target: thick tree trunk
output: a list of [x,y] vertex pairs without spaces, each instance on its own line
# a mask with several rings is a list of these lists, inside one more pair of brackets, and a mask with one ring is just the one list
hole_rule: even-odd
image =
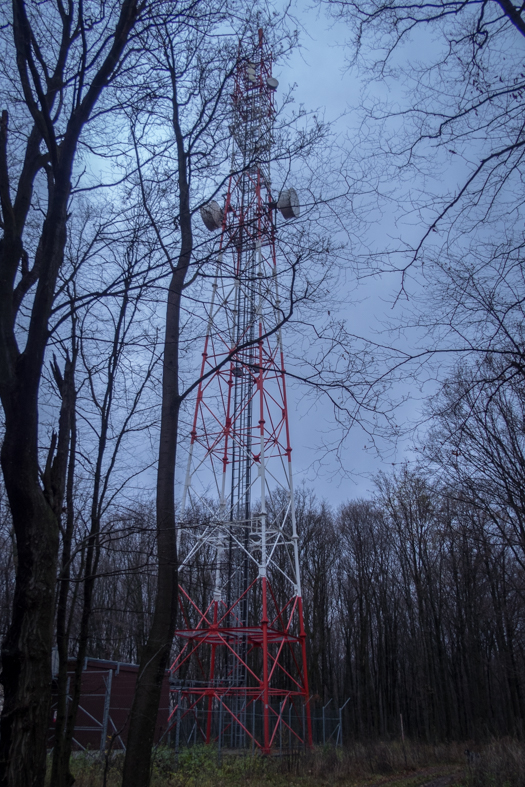
[[150,780],[152,748],[163,679],[169,656],[175,627],[178,592],[178,575],[174,489],[178,423],[181,400],[179,389],[179,356],[181,299],[192,253],[193,243],[186,154],[179,119],[175,70],[170,68],[173,92],[173,127],[177,144],[181,248],[177,265],[171,279],[168,293],[163,364],[163,380],[156,504],[158,577],[154,616],[147,643],[143,650],[131,716],[126,755],[123,772],[123,787],[148,787]]
[[70,431],[71,435],[66,487],[66,525],[63,535],[61,566],[59,581],[56,621],[56,634],[59,666],[57,682],[57,710],[51,779],[52,787],[70,787],[74,781],[69,769],[71,746],[67,737],[68,678],[67,676],[69,639],[67,621],[71,566],[71,551],[74,527],[74,510],[73,497],[76,457],[76,411],[75,366],[77,349],[75,345],[75,333],[73,333],[72,361],[66,364],[62,398],[67,397],[70,411]]
[[[4,675],[14,718],[20,717],[22,727],[26,724],[28,715],[36,723],[45,724],[46,733],[49,723],[49,686],[52,672],[47,649],[45,659],[42,654],[46,648],[46,643],[52,634],[54,603],[53,593],[54,571],[58,541],[58,527],[64,496],[64,486],[74,405],[74,370],[72,362],[67,358],[63,378],[55,361],[53,369],[62,398],[58,438],[57,442],[53,438],[44,477],[44,490],[37,495],[37,506],[43,517],[37,516],[41,527],[37,543],[31,538],[28,552],[23,557],[17,583],[21,609],[29,607],[33,617],[31,630],[37,634],[26,639],[23,635],[20,617],[16,613],[17,599],[11,628],[4,646]],[[28,763],[41,780],[39,772],[42,768],[42,753],[38,747],[28,746],[27,738],[20,734],[16,724],[10,724],[6,736],[6,743],[13,736],[7,781],[22,783],[17,763],[28,760],[27,747],[36,760]],[[21,484],[21,490],[27,489],[21,474],[15,470],[24,460],[12,455],[16,452],[22,428],[15,429],[15,447],[10,451],[9,440],[5,443],[7,456],[11,455],[11,462],[5,461],[4,470],[12,494],[15,484]],[[15,702],[15,692],[9,693],[9,688],[16,686],[16,678],[29,688],[34,680],[27,670],[32,670],[29,661],[34,657],[36,647],[37,671],[40,691],[28,691],[24,707]],[[47,703],[37,709],[39,695],[47,697]],[[14,478],[7,478],[9,471],[14,466]],[[22,491],[20,497],[23,502],[26,494]],[[35,581],[35,572],[40,575]],[[47,529],[49,534],[48,540],[45,534]],[[38,486],[33,480],[32,487]],[[23,510],[28,511],[22,502]]]
[[157,524],[158,576],[154,615],[148,639],[141,656],[139,674],[132,708],[123,777],[124,787],[147,787],[150,781],[151,755],[163,679],[169,656],[175,623],[178,585],[174,492],[176,447],[180,401],[178,393],[178,359],[180,302],[186,266],[184,270],[178,270],[174,273],[168,295],[166,331],[163,373],[163,394],[157,487]]
[[[1,454],[2,468],[12,515],[18,558],[12,621],[2,647],[2,680],[5,697],[0,726],[0,785],[12,787],[36,787],[44,784],[51,695],[51,659],[59,533],[57,513],[60,509],[66,464],[61,453],[59,464],[49,470],[42,489],[39,476],[38,437],[38,390],[47,339],[47,322],[52,303],[56,278],[62,260],[66,234],[66,209],[69,192],[69,179],[65,177],[62,187],[56,186],[54,203],[44,226],[40,250],[43,271],[37,287],[26,348],[22,354],[15,354],[6,335],[0,390],[5,414],[6,432]],[[1,269],[9,272],[15,249],[4,243],[0,252]],[[12,301],[6,297],[8,312],[2,315],[4,335],[9,333]]]
[[7,421],[5,438],[2,450],[2,464],[17,540],[18,566],[15,589],[12,622],[3,644],[2,655],[2,682],[4,686],[4,704],[0,727],[0,784],[12,787],[31,787],[44,784],[46,760],[46,741],[50,718],[51,682],[51,651],[55,602],[54,597],[59,536],[57,520],[39,485],[36,440],[31,440],[33,429],[26,423],[30,415],[21,408]]

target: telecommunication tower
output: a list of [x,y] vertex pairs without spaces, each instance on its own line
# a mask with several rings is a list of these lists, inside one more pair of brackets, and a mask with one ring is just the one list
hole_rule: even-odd
[[[213,200],[200,211],[207,229],[220,231],[215,279],[207,312],[207,324],[182,503],[180,530],[180,628],[174,633],[180,650],[170,670],[173,705],[170,721],[179,740],[214,742],[227,747],[250,746],[268,755],[275,746],[312,745],[298,543],[295,516],[291,452],[281,328],[285,310],[280,297],[280,273],[276,251],[276,212],[289,219],[300,215],[295,189],[282,190],[276,202],[272,195],[270,173],[277,81],[272,75],[272,60],[260,29],[257,42],[239,61],[235,76],[230,130],[235,148],[224,208]],[[209,584],[195,585],[196,565]]]

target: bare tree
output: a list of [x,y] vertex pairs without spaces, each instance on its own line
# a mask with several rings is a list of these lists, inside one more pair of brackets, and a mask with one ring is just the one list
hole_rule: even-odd
[[521,374],[510,380],[505,379],[505,360],[497,355],[486,357],[482,362],[482,367],[458,367],[444,384],[439,396],[434,399],[431,410],[433,419],[424,454],[447,484],[457,487],[460,494],[488,516],[503,542],[511,548],[520,564],[525,568],[525,499],[524,495],[525,447],[523,436],[523,420],[525,416],[525,404]]
[[[395,267],[405,273],[428,247],[431,255],[439,246],[433,232],[446,232],[446,248],[451,251],[468,234],[473,240],[485,222],[499,222],[501,237],[514,224],[521,206],[519,183],[524,145],[522,120],[525,82],[519,51],[525,36],[523,10],[496,0],[481,4],[474,2],[441,2],[437,3],[371,2],[356,4],[342,0],[329,0],[327,4],[333,13],[348,22],[353,34],[352,63],[365,62],[372,67],[372,75],[393,87],[403,85],[409,101],[397,111],[386,103],[370,98],[364,117],[365,128],[373,134],[370,156],[366,165],[374,173],[374,161],[386,168],[381,177],[383,183],[397,171],[405,183],[409,177],[426,176],[428,185],[416,180],[403,206],[411,205],[424,229],[411,241],[407,236],[393,255],[405,260]],[[426,30],[433,30],[435,45],[426,49],[416,63],[403,47],[408,41],[426,46]],[[447,168],[457,172],[456,178],[441,179]],[[505,214],[509,209],[518,211],[510,221],[505,222]],[[379,140],[372,130],[375,125],[380,131]],[[441,191],[435,182],[436,175],[442,182]],[[497,53],[502,53],[504,67],[500,61]]]
[[[73,295],[81,289],[82,275],[77,268],[70,295],[72,332],[62,344],[70,345],[73,358],[78,359],[75,410],[75,426],[69,459],[66,527],[62,532],[62,569],[59,576],[57,615],[57,643],[59,659],[57,710],[51,779],[57,785],[72,783],[69,767],[74,727],[81,692],[81,675],[89,641],[94,589],[98,574],[101,552],[105,541],[115,537],[103,527],[117,500],[121,500],[130,484],[149,464],[149,451],[142,451],[143,459],[137,456],[141,438],[151,427],[151,412],[155,403],[146,401],[151,394],[151,379],[158,361],[156,328],[144,303],[149,277],[149,262],[144,265],[138,255],[142,248],[135,233],[131,232],[126,243],[118,243],[113,229],[109,253],[100,256],[118,283],[117,294],[90,299],[86,305]],[[67,689],[70,646],[71,590],[71,569],[76,550],[81,552],[82,564],[75,578],[75,593],[80,596],[79,612],[80,624],[75,631],[76,669]],[[90,510],[85,516],[76,517],[72,489],[77,468],[82,476],[76,487],[84,489],[84,503]],[[99,244],[105,247],[108,239],[97,232]],[[77,527],[82,519],[88,520],[84,527]],[[124,455],[133,452],[133,461]]]
[[111,111],[110,85],[123,68],[132,69],[135,55],[127,48],[131,36],[151,24],[151,5],[128,0],[103,6],[50,3],[35,8],[15,0],[10,12],[5,5],[2,12],[2,80],[7,108],[3,110],[0,131],[0,172],[3,237],[0,243],[0,336],[0,394],[5,416],[5,435],[2,447],[2,466],[17,545],[17,566],[13,618],[3,644],[2,662],[5,699],[1,722],[0,783],[4,785],[42,785],[45,777],[46,739],[50,705],[50,664],[60,511],[64,494],[70,426],[63,426],[51,448],[45,472],[40,474],[38,449],[39,391],[59,270],[62,266],[73,182],[81,174],[75,165],[88,123]]
[[[504,2],[377,2],[354,3],[350,0],[328,0],[323,4],[336,19],[345,22],[353,35],[348,62],[368,80],[359,123],[347,141],[352,167],[353,195],[348,210],[373,217],[368,246],[354,247],[352,263],[361,279],[379,276],[391,283],[392,313],[384,316],[375,336],[361,334],[336,321],[326,330],[341,354],[338,367],[328,363],[313,370],[313,375],[333,384],[334,408],[347,428],[361,419],[373,438],[378,434],[396,438],[405,428],[397,420],[394,406],[408,398],[407,379],[420,390],[428,380],[443,379],[443,373],[458,356],[482,370],[481,356],[500,354],[506,361],[498,367],[503,380],[522,372],[523,237],[523,107],[525,84],[522,58],[525,30],[524,10]],[[376,232],[382,216],[388,220],[388,231]]]

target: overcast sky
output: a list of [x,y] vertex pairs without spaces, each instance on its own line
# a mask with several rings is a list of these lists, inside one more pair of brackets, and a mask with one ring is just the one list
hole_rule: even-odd
[[[303,104],[306,109],[320,109],[327,121],[332,122],[340,135],[347,134],[355,121],[355,113],[351,110],[358,106],[362,87],[355,71],[347,67],[349,31],[343,23],[335,22],[316,10],[305,10],[302,3],[291,10],[303,27],[300,33],[301,46],[285,64],[276,64],[275,73],[280,82],[280,90],[295,84],[294,96],[297,104]],[[292,389],[290,399],[290,415],[296,485],[303,482],[314,489],[319,496],[336,506],[350,498],[367,497],[373,488],[373,476],[382,470],[387,472],[404,460],[412,457],[407,445],[394,453],[385,446],[385,455],[383,459],[364,445],[371,445],[365,433],[356,427],[346,444],[342,457],[348,478],[342,478],[337,461],[326,455],[323,460],[323,467],[319,468],[315,460],[321,455],[318,447],[329,430],[335,430],[330,408],[320,404],[314,407],[304,400],[300,387],[296,385]],[[374,335],[384,314],[391,314],[392,295],[398,282],[375,279],[354,289],[354,278],[351,274],[348,284],[347,304],[341,311],[350,331],[362,335]],[[375,228],[375,233],[386,235],[389,229],[384,222]]]

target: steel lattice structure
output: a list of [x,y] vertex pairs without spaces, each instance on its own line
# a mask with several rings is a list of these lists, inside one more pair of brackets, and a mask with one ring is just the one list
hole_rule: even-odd
[[[259,30],[258,43],[248,57],[240,59],[235,78],[231,132],[236,148],[224,209],[214,202],[201,211],[208,229],[220,229],[221,236],[207,324],[182,504],[180,606],[182,626],[174,633],[181,648],[171,668],[171,685],[175,700],[171,720],[178,734],[230,746],[252,746],[267,754],[275,744],[277,733],[292,745],[312,745],[298,543],[294,504],[291,451],[281,328],[283,321],[275,238],[277,207],[288,218],[299,213],[295,193],[291,188],[274,201],[271,190],[270,168],[276,82],[271,73],[272,61]],[[199,560],[209,578],[210,589],[192,587],[195,566]]]

